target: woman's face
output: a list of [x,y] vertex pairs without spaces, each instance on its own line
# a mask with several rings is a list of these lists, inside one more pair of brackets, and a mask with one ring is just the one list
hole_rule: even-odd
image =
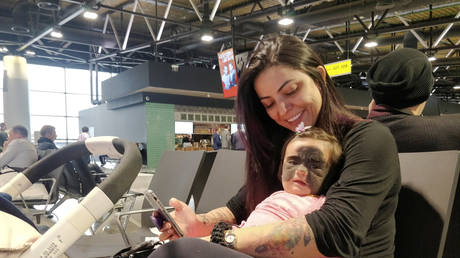
[[283,188],[286,192],[302,196],[313,194],[318,194],[321,186],[329,170],[330,158],[330,143],[321,140],[306,138],[301,138],[293,141],[287,146],[283,163],[282,172],[281,176]]
[[292,131],[298,126],[300,122],[304,122],[304,126],[311,126],[315,125],[319,113],[322,105],[322,98],[318,87],[311,77],[301,71],[293,69],[287,66],[281,65],[276,65],[265,69],[259,74],[254,83],[256,92],[268,115],[278,124]]

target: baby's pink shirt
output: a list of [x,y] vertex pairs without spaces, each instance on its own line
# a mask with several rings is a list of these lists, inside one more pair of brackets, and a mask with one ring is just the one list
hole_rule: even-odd
[[256,206],[255,210],[251,212],[248,218],[240,224],[240,227],[245,227],[261,225],[290,219],[308,214],[316,210],[320,209],[326,200],[326,196],[300,196],[282,191],[276,191]]

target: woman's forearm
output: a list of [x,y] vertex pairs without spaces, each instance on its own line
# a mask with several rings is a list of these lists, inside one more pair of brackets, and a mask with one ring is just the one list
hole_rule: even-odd
[[199,221],[202,222],[205,227],[203,227],[203,231],[205,231],[206,235],[210,234],[215,224],[221,221],[231,224],[235,224],[236,220],[232,212],[226,207],[221,207],[204,214],[198,214],[197,216]]
[[304,216],[286,221],[260,226],[235,229],[236,241],[235,249],[255,257],[325,257],[318,251],[313,233]]

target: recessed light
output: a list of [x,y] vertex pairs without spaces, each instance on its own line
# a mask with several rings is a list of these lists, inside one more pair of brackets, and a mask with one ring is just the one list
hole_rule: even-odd
[[31,56],[35,56],[37,54],[35,52],[31,50],[27,50],[26,52],[25,50],[25,55]]
[[4,47],[0,47],[0,53],[4,53],[8,52],[8,48]]
[[214,39],[212,35],[208,34],[203,34],[201,38],[202,41],[204,41],[208,42],[213,40]]
[[98,16],[99,15],[95,12],[91,11],[85,11],[83,15],[84,18],[92,20],[96,19]]
[[378,43],[375,41],[370,41],[366,42],[364,46],[368,48],[372,48],[378,46]]
[[427,58],[429,59],[428,60],[431,62],[436,60],[436,57],[435,56],[431,56]]
[[295,21],[291,18],[286,17],[281,19],[277,22],[281,25],[286,26],[290,25]]
[[50,33],[51,37],[58,38],[62,38],[63,36],[63,35],[60,31],[54,30]]

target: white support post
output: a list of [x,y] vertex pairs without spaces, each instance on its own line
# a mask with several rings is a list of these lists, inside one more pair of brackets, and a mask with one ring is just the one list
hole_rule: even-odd
[[[107,14],[105,20],[103,28],[102,34],[105,34],[106,32],[109,19],[109,14]],[[102,46],[99,46],[98,49],[98,54],[101,54]]]
[[[160,26],[159,31],[157,36],[157,40],[158,42],[161,38],[163,30],[165,25],[165,21],[163,20]],[[169,0],[168,4],[165,11],[164,18],[167,19],[168,17],[172,2],[172,0]]]
[[[334,41],[334,43],[340,51],[342,53],[344,53],[344,51],[342,47],[341,47],[337,41]],[[331,39],[335,39],[334,38],[333,36],[327,28],[325,28],[326,33],[328,34]]]
[[216,2],[215,3],[209,19],[211,20],[209,21],[213,21],[214,18],[218,8],[220,4],[221,0],[216,0]]
[[[447,26],[440,35],[437,39],[433,45],[433,47],[437,47],[438,45],[445,36],[449,30],[450,30],[454,23],[449,23]],[[460,10],[455,17],[455,18],[459,18],[460,16]]]
[[114,33],[115,38],[117,42],[119,49],[122,49],[122,46],[120,42],[116,28],[109,14],[107,14],[107,16],[111,26]]
[[[422,38],[414,29],[410,29],[410,31],[418,40],[425,48],[428,48],[428,46],[427,44]],[[407,21],[397,13],[395,11],[395,14],[401,21],[404,25],[408,27],[409,25]]]
[[193,9],[198,17],[201,23],[203,20],[200,13],[197,8],[193,1],[194,0],[189,0],[190,3]]
[[[144,17],[144,20],[151,35],[153,39],[153,41],[156,41],[156,37],[154,31],[153,33],[153,29],[148,19],[149,18]],[[145,13],[140,1],[139,0],[138,5],[139,9],[142,14],[146,14]]]
[[[445,58],[449,58],[455,51],[455,49],[451,49],[446,55]],[[433,69],[433,73],[437,71],[439,68],[439,66],[438,66]],[[455,44],[457,47],[460,43],[460,40],[458,40]],[[446,70],[450,68],[450,66],[448,66],[447,65]]]
[[[357,49],[361,43],[363,41],[364,37],[360,37],[356,43],[354,47],[353,47],[351,52],[354,53]],[[367,27],[369,30],[372,26],[372,20]],[[378,19],[378,15],[377,16],[376,14],[375,19]]]
[[303,41],[304,41],[308,38],[307,37],[311,31],[311,28],[309,28],[306,32],[302,40]]
[[[127,29],[124,40],[122,48],[122,50],[125,50],[127,45],[130,33],[132,26],[133,20],[135,16],[134,14],[131,14]],[[135,0],[134,6],[133,8],[133,12],[135,12],[138,4],[138,0]]]

